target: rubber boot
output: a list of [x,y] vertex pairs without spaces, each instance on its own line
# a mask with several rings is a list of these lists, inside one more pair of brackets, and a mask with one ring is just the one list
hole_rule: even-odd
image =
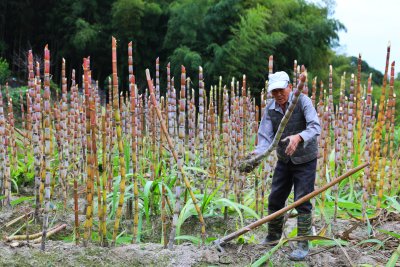
[[[311,235],[312,214],[311,213],[309,214],[299,214],[297,218],[297,222],[298,232],[297,236],[306,236]],[[299,261],[304,260],[304,258],[308,255],[309,249],[309,245],[308,241],[298,241],[297,244],[297,248],[290,254],[289,258],[294,261]]]
[[[281,238],[282,234],[283,223],[284,217],[282,216],[279,217],[272,220],[268,223],[268,234],[264,241],[263,241],[259,244],[266,245],[271,245],[275,243]],[[269,212],[269,214],[270,214],[274,212]]]

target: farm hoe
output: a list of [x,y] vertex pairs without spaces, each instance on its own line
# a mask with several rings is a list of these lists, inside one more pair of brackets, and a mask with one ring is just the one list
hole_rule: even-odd
[[350,170],[332,181],[324,186],[308,194],[291,204],[287,206],[282,209],[275,212],[246,226],[237,231],[230,234],[222,238],[215,240],[213,243],[219,251],[223,252],[225,250],[221,247],[231,240],[248,232],[259,226],[264,224],[279,216],[288,211],[298,206],[308,200],[325,191],[336,184],[348,177],[364,168],[370,164],[368,162]]

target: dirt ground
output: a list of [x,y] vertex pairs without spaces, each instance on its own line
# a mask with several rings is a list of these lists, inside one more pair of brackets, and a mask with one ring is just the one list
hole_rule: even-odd
[[[258,244],[265,235],[265,227],[258,228],[246,235],[247,244],[238,244],[231,242],[224,246],[225,252],[219,252],[213,245],[203,246],[198,246],[191,243],[182,243],[175,246],[173,250],[165,249],[157,241],[159,237],[159,231],[151,231],[143,238],[150,241],[146,243],[117,246],[113,248],[105,248],[94,244],[84,247],[58,240],[48,240],[45,253],[41,251],[38,245],[30,245],[23,241],[14,244],[5,241],[4,237],[13,231],[4,227],[4,224],[21,214],[18,210],[0,212],[0,233],[3,237],[3,241],[0,241],[0,266],[111,266],[115,267],[120,266],[249,266],[266,253],[270,248]],[[368,239],[366,226],[360,224],[356,221],[339,220],[331,225],[336,238],[346,239],[352,245],[339,247],[313,247],[305,261],[299,262],[293,262],[288,259],[291,249],[289,242],[272,255],[270,263],[274,266],[384,266],[395,249],[399,244],[399,240],[377,230],[382,229],[400,234],[400,215],[384,213],[375,220],[374,236],[369,238],[384,241],[384,246],[379,248],[374,247],[377,243],[367,242],[359,245],[360,241]],[[232,217],[227,224],[222,218],[210,218],[206,220],[209,236],[221,237],[237,229],[238,220]],[[182,230],[182,234],[189,234],[197,231],[199,227],[195,220],[188,220]],[[295,217],[287,221],[285,230],[287,234],[295,225]],[[314,229],[318,232],[323,226],[321,221],[316,220]],[[70,223],[70,218],[60,216],[58,220]],[[64,232],[73,233],[69,225]],[[153,228],[161,229],[157,225]],[[49,239],[58,239],[56,236]]]

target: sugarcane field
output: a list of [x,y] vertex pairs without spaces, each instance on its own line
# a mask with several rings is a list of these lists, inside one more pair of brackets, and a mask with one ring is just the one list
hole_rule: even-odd
[[261,0],[253,1],[223,0],[219,1],[65,0],[55,2],[6,0],[0,4],[0,203],[0,266],[340,266],[400,266],[400,74],[396,67],[400,44],[376,37],[372,54],[378,54],[382,69],[375,69],[361,46],[356,56],[337,53],[339,33],[348,27],[331,14],[339,13],[344,1]]

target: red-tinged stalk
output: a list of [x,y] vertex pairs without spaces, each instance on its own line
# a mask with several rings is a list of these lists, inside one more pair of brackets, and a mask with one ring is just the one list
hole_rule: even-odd
[[41,173],[42,151],[42,146],[40,141],[41,139],[41,128],[42,130],[41,123],[42,118],[41,116],[42,112],[41,107],[42,107],[40,97],[41,80],[40,79],[40,68],[37,62],[36,67],[37,71],[35,81],[35,87],[34,92],[32,92],[34,100],[33,109],[33,125],[32,138],[34,158],[35,187],[35,212],[34,214],[35,220],[38,220],[39,212],[40,207],[41,209],[41,193],[40,189],[41,181]]
[[61,127],[60,139],[60,143],[61,151],[58,153],[62,155],[61,159],[62,159],[60,166],[60,179],[64,187],[63,190],[64,205],[64,209],[66,209],[68,192],[68,188],[67,173],[69,166],[69,158],[68,160],[69,152],[69,147],[68,142],[65,141],[68,140],[67,128],[68,130],[67,121],[68,106],[67,99],[67,80],[65,72],[65,61],[63,58],[62,63],[62,88],[61,111],[60,125]]
[[[179,103],[178,133],[178,155],[177,159],[178,169],[182,169],[185,161],[185,115],[186,97],[185,93],[186,89],[185,86],[186,74],[186,70],[183,65],[181,68],[181,85]],[[181,202],[180,201],[181,187],[182,173],[178,172],[178,176],[175,183],[175,206],[174,213],[172,221],[171,230],[169,238],[168,248],[172,250],[175,240],[176,234],[176,230],[180,209]]]
[[242,131],[242,139],[240,151],[241,151],[241,153],[242,157],[245,153],[247,141],[248,127],[247,123],[248,117],[248,111],[247,98],[246,81],[246,77],[247,76],[243,75],[243,78],[242,83],[243,81],[242,88],[242,110],[241,115],[242,115],[241,119]]
[[385,136],[384,141],[379,168],[380,172],[379,179],[379,185],[377,205],[377,209],[380,209],[383,196],[385,190],[384,186],[390,184],[389,180],[385,182],[385,176],[389,179],[389,175],[386,176],[387,170],[386,162],[387,162],[389,143],[389,137],[391,132],[390,129],[390,125],[392,108],[391,108],[394,89],[395,62],[392,62],[391,67],[390,81],[389,88],[389,99],[387,102],[385,118],[384,117],[385,123]]
[[91,81],[89,80],[90,62],[88,58],[85,58],[83,63],[84,73],[84,80],[85,102],[85,106],[86,114],[85,112],[86,140],[87,155],[86,160],[87,175],[86,186],[86,197],[87,201],[86,206],[86,215],[84,237],[84,246],[86,246],[91,239],[91,235],[93,211],[93,204],[94,184],[94,180],[93,159],[94,161],[92,143],[91,136],[91,106],[90,108]]
[[189,160],[194,163],[196,159],[195,150],[195,122],[196,110],[194,98],[195,94],[194,89],[192,89],[191,98],[188,106],[189,110],[188,109],[189,119],[189,125],[188,123],[189,129]]
[[[21,119],[21,125],[23,130],[22,141],[25,149],[23,149],[22,153],[24,156],[24,164],[28,166],[28,159],[29,143],[27,126],[26,119],[26,115],[25,110],[23,97],[21,91],[19,94],[20,99]],[[27,99],[29,98],[28,91],[26,94]]]
[[[62,165],[63,160],[62,159],[62,151],[61,136],[62,133],[61,130],[60,120],[61,122],[59,106],[57,102],[58,101],[56,101],[53,106],[52,113],[54,120],[55,131],[54,132],[51,126],[51,132],[54,136],[56,140],[58,155],[59,164]],[[54,191],[56,182],[55,179],[52,179],[51,186],[51,198],[54,202],[56,199],[56,195]],[[65,180],[61,180],[60,172],[59,175],[59,183],[63,193],[65,190],[66,185],[65,184]],[[53,144],[53,139],[51,135],[51,147]],[[59,173],[62,168],[62,166],[61,165],[58,169]],[[51,148],[51,151],[53,151],[53,148]]]
[[155,170],[156,172],[157,158],[158,158],[157,153],[156,147],[157,145],[157,139],[156,134],[157,136],[156,127],[156,115],[155,108],[149,98],[148,102],[149,110],[149,119],[150,119],[149,123],[149,127],[151,138],[151,166],[150,164],[151,180],[153,181],[155,180],[157,175],[156,176]]
[[113,102],[114,114],[116,127],[118,148],[119,156],[119,167],[121,176],[120,187],[120,192],[117,211],[116,214],[114,228],[113,233],[112,246],[115,246],[117,234],[119,229],[119,224],[121,219],[123,203],[124,203],[125,187],[126,177],[125,162],[123,145],[121,124],[120,113],[118,102],[118,82],[117,67],[116,40],[113,36],[112,41],[112,60],[113,94],[114,97]]
[[209,150],[210,161],[209,170],[209,178],[213,185],[213,189],[215,189],[217,184],[216,161],[215,158],[215,149],[216,151],[215,144],[215,126],[216,124],[214,111],[215,111],[213,103],[214,102],[212,98],[210,100],[209,113],[210,129]]
[[107,112],[106,116],[108,123],[108,147],[109,154],[108,155],[108,165],[110,170],[108,174],[108,176],[107,187],[109,192],[112,192],[113,184],[113,161],[114,151],[115,121],[113,114],[112,93],[112,84],[111,77],[109,77],[108,81],[109,99],[109,103],[107,106]]
[[372,184],[370,182],[371,188],[369,188],[369,193],[372,193],[375,189],[377,182],[378,171],[381,154],[381,146],[382,132],[385,119],[384,116],[384,107],[386,95],[386,91],[388,72],[389,67],[390,49],[390,42],[387,48],[387,52],[385,70],[384,74],[381,94],[379,102],[378,116],[375,129],[374,130],[374,138],[375,142],[372,148],[373,149],[371,154],[373,163],[371,171]]
[[[235,124],[234,122],[235,128],[235,133],[236,131],[234,143],[235,141],[235,156],[234,160],[238,159],[240,156],[240,144],[242,139],[240,119],[240,97],[236,95],[234,110],[234,114],[233,118],[235,119]],[[240,173],[236,170],[235,169],[234,180],[234,189],[236,198],[236,202],[241,203],[241,195],[240,177]]]
[[[396,157],[394,152],[395,150],[394,146],[395,126],[395,104],[396,94],[395,96],[394,92],[392,96],[388,96],[392,98],[388,101],[392,101],[391,108],[391,122],[390,139],[389,158],[391,159],[389,172],[388,173],[388,194],[391,195],[395,195],[395,192],[391,192],[394,191],[391,189],[397,189],[398,187],[394,182],[396,174],[395,170],[396,166],[395,167],[396,161]],[[397,157],[399,156],[398,154]]]
[[79,143],[79,129],[80,119],[79,121],[78,95],[75,78],[75,71],[73,68],[71,78],[71,107],[69,111],[70,128],[72,129],[71,135],[72,139],[71,146],[71,160],[72,166],[73,188],[74,210],[74,225],[75,243],[79,244],[80,235],[79,228],[79,217],[78,194],[78,182],[77,180],[80,175],[78,166],[79,162],[78,159]]
[[101,194],[100,181],[98,165],[97,142],[97,119],[95,103],[95,88],[92,87],[92,81],[90,67],[90,60],[89,62],[88,81],[90,82],[89,89],[90,87],[89,94],[90,94],[89,99],[90,123],[90,127],[91,137],[90,136],[92,154],[92,158],[90,162],[92,171],[91,185],[92,193],[92,215],[90,218],[90,236],[92,231],[93,221],[94,207],[93,202],[94,190],[94,183],[96,180],[97,188],[97,195],[98,207],[97,205],[98,211],[102,209],[101,204]]
[[[359,54],[358,61],[357,81],[355,97],[356,97],[356,101],[355,105],[356,115],[355,113],[356,118],[355,123],[356,127],[357,137],[355,140],[356,144],[356,148],[357,150],[355,152],[358,156],[361,152],[361,144],[362,122],[362,108],[361,87],[361,68],[362,63],[361,54]],[[358,164],[358,162],[354,162],[354,164]]]
[[[205,151],[204,148],[204,130],[205,102],[205,92],[204,88],[203,71],[202,67],[199,67],[199,101],[198,122],[198,156],[200,159],[200,167],[203,168],[205,167],[204,158]],[[204,175],[203,175],[199,173],[198,179],[199,183],[200,190],[203,195],[204,192]]]
[[[135,82],[135,77],[133,71],[132,43],[131,41],[128,45],[128,60],[129,80],[130,102],[131,134],[131,151],[132,171],[133,175],[132,177],[134,186],[132,191],[133,195],[132,201],[129,201],[128,204],[132,207],[126,210],[131,210],[132,213],[133,204],[134,205],[132,234],[133,233],[132,239],[132,243],[136,242],[138,227],[139,210],[138,203],[138,178],[137,174],[138,168],[138,162],[137,153],[138,149],[137,144],[137,97],[137,90]],[[127,218],[131,218],[129,215]]]
[[4,157],[4,195],[3,206],[7,208],[11,208],[11,172],[10,159],[9,154],[7,150],[8,149],[10,145],[8,135],[9,129],[8,129],[10,126],[9,125],[6,127],[6,132],[3,138],[3,141],[2,146],[3,146],[5,150]]
[[[232,171],[231,158],[230,130],[231,127],[229,117],[229,112],[228,93],[226,87],[224,87],[224,93],[223,97],[224,105],[223,126],[222,140],[223,142],[223,147],[224,167],[225,165],[224,172],[224,179],[225,183],[224,198],[228,199],[229,197],[230,181],[230,175]],[[224,208],[224,220],[226,221],[228,218],[228,208],[226,205]]]
[[98,209],[99,217],[99,221],[100,225],[99,230],[100,243],[103,247],[107,245],[107,235],[106,237],[107,231],[106,223],[107,213],[107,202],[106,204],[107,191],[106,187],[107,181],[107,177],[109,170],[107,163],[107,142],[106,119],[106,111],[103,107],[101,115],[101,128],[102,150],[103,150],[102,157],[102,166],[104,166],[103,172],[102,174],[101,193],[98,197],[101,201],[101,205]]
[[45,246],[48,224],[49,220],[50,198],[51,166],[50,168],[51,158],[51,149],[50,140],[51,136],[50,131],[51,126],[50,109],[50,52],[46,46],[44,52],[44,62],[45,66],[44,73],[44,93],[43,97],[44,105],[44,155],[45,171],[46,173],[44,186],[45,190],[44,201],[43,224],[42,233],[41,250],[44,251],[45,250]]
[[[391,167],[392,174],[390,177],[390,184],[393,192],[394,193],[390,195],[399,195],[400,192],[399,187],[399,177],[398,173],[400,170],[400,153],[398,148],[396,155],[397,153],[397,156],[393,155],[392,160],[392,169]],[[392,115],[392,133],[391,135],[393,139],[394,137],[394,129],[395,125],[394,124],[395,108],[396,98],[396,94],[393,94]],[[394,141],[393,143],[391,140],[391,146],[393,146]],[[393,152],[392,147],[390,150],[392,154]],[[395,171],[396,165],[396,161],[397,163],[397,168]]]
[[4,174],[0,176],[0,194],[3,195],[3,193],[8,198],[4,198],[2,202],[0,202],[0,207],[3,206],[9,207],[10,203],[9,194],[5,194],[7,192],[9,185],[8,185],[10,181],[8,179],[9,176],[7,172],[9,171],[6,166],[6,160],[8,157],[8,145],[6,133],[6,122],[4,112],[3,99],[1,91],[0,93],[0,161],[1,159],[0,166],[0,173]]
[[317,77],[314,77],[312,81],[312,93],[311,98],[313,106],[315,107],[316,96],[317,82]]
[[[366,139],[365,144],[364,158],[366,162],[370,162],[371,158],[370,152],[370,148],[372,143],[371,136],[372,138],[372,127],[371,123],[372,105],[372,74],[370,74],[368,80],[367,94],[366,101],[366,107],[364,116],[365,120]],[[369,165],[364,169],[363,184],[362,213],[364,223],[367,219],[367,214],[366,212],[369,195],[368,190],[370,178],[370,167]]]
[[5,86],[6,88],[6,93],[8,108],[8,129],[9,127],[8,134],[8,138],[9,146],[11,154],[10,161],[10,166],[12,166],[12,168],[16,170],[17,168],[17,149],[15,139],[15,124],[13,108],[13,100],[9,95],[8,84],[7,82]]

